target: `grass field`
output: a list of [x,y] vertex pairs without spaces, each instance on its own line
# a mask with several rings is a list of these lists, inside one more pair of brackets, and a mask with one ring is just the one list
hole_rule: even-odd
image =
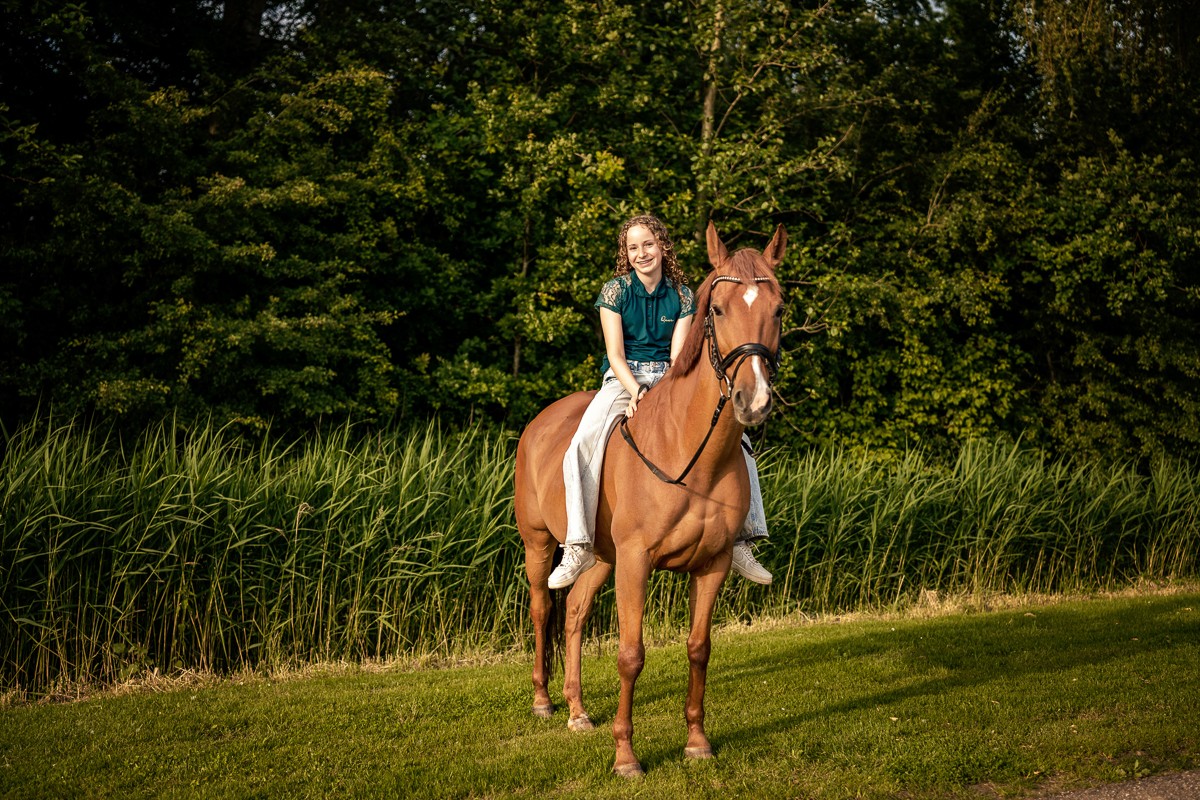
[[[288,441],[268,435],[253,442],[219,426],[166,421],[133,438],[47,417],[8,435],[0,454],[0,701],[68,695],[143,674],[279,669],[323,662],[407,658],[529,646],[523,553],[512,515],[513,434],[482,428],[454,432],[437,427],[367,432],[347,427]],[[1200,575],[1200,471],[1188,464],[1102,465],[1054,460],[1010,444],[974,442],[946,461],[919,450],[887,456],[834,450],[762,453],[760,464],[772,540],[759,554],[777,578],[770,588],[730,580],[717,607],[719,622],[797,613],[905,607],[929,590],[946,594],[1045,593],[1112,590],[1141,581],[1186,580]],[[661,572],[651,580],[647,620],[652,629],[676,630],[686,607],[686,582]],[[601,593],[589,634],[604,637],[616,629],[612,592]]]
[[634,784],[609,775],[617,682],[613,647],[603,642],[586,647],[584,666],[585,695],[598,730],[585,734],[568,733],[563,709],[547,722],[530,716],[529,662],[515,652],[492,663],[440,669],[331,667],[282,676],[254,675],[176,685],[172,690],[112,692],[81,702],[21,705],[0,709],[0,797],[589,797],[1018,798],[1197,766],[1200,758],[1200,586],[1068,601],[998,600],[951,611],[914,609],[905,614],[787,619],[721,628],[715,638],[708,693],[708,729],[718,758],[698,763],[684,761],[682,708],[687,669],[683,645],[676,640],[650,649],[636,697],[634,742],[648,774]]

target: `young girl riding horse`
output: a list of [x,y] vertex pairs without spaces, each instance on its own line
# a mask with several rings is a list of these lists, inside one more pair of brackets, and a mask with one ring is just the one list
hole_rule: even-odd
[[[620,229],[615,277],[604,284],[594,305],[599,308],[606,353],[602,366],[604,383],[585,411],[563,459],[568,525],[562,561],[549,577],[549,589],[568,587],[595,563],[593,547],[603,454],[610,433],[621,417],[633,417],[642,396],[660,380],[686,340],[695,312],[694,297],[677,262],[673,244],[663,223],[652,215],[639,215],[627,220]],[[770,584],[772,576],[755,558],[748,540],[767,537],[761,492],[753,456],[743,447],[750,479],[751,491],[750,511],[734,546],[731,569],[755,583]]]

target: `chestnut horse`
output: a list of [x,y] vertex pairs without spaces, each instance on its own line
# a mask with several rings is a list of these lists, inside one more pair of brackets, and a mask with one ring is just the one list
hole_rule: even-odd
[[[593,727],[582,702],[580,667],[582,630],[595,596],[615,567],[619,633],[620,698],[612,729],[616,748],[614,772],[632,776],[643,773],[632,746],[632,708],[635,683],[644,665],[643,614],[650,571],[655,568],[689,573],[690,630],[687,647],[690,670],[685,713],[688,731],[686,757],[712,758],[712,749],[704,731],[704,697],[714,602],[730,567],[732,546],[749,510],[749,477],[740,446],[744,426],[760,424],[772,410],[771,388],[781,337],[782,295],[774,272],[784,255],[788,235],[781,224],[763,253],[745,248],[730,255],[710,221],[707,233],[708,255],[714,269],[696,292],[696,320],[676,362],[640,403],[621,436],[610,437],[605,450],[595,537],[596,565],[577,579],[566,601],[563,695],[569,705],[569,728],[582,731]],[[525,547],[535,641],[533,713],[548,718],[553,709],[547,687],[551,665],[547,639],[550,616],[549,576],[556,546],[564,538],[567,524],[562,463],[565,450],[593,393],[579,392],[555,402],[529,423],[518,444],[515,468],[515,514]],[[733,412],[722,411],[728,400]]]

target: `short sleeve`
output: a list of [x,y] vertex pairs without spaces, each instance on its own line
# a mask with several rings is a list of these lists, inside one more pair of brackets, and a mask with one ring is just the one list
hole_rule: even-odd
[[680,285],[678,288],[681,306],[679,313],[678,318],[681,319],[694,315],[696,310],[694,293],[687,285]]
[[618,313],[622,311],[624,305],[626,286],[619,278],[614,278],[603,284],[594,306],[598,308],[603,307]]

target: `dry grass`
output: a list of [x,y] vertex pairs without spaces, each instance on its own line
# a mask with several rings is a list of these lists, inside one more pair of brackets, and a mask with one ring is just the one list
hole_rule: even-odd
[[[90,701],[134,694],[170,692],[212,687],[225,684],[241,686],[256,683],[281,683],[323,677],[416,672],[525,663],[531,660],[531,652],[518,647],[497,650],[478,647],[449,655],[427,654],[379,659],[323,661],[257,670],[242,668],[228,674],[188,669],[165,675],[156,669],[115,684],[94,683],[56,686],[51,692],[35,697],[15,690],[0,694],[0,709],[19,705]],[[1142,597],[1165,597],[1200,593],[1200,581],[1141,581],[1118,589],[1058,594],[1014,594],[992,593],[982,597],[965,593],[943,596],[935,590],[923,591],[916,602],[893,609],[760,616],[747,623],[729,621],[713,627],[714,639],[801,627],[838,625],[875,621],[926,620],[1007,610],[1051,607],[1082,602]],[[590,656],[615,656],[618,644],[615,632],[585,639],[584,649]],[[660,626],[647,633],[647,646],[662,647],[686,642],[687,632],[683,627],[672,632]]]

